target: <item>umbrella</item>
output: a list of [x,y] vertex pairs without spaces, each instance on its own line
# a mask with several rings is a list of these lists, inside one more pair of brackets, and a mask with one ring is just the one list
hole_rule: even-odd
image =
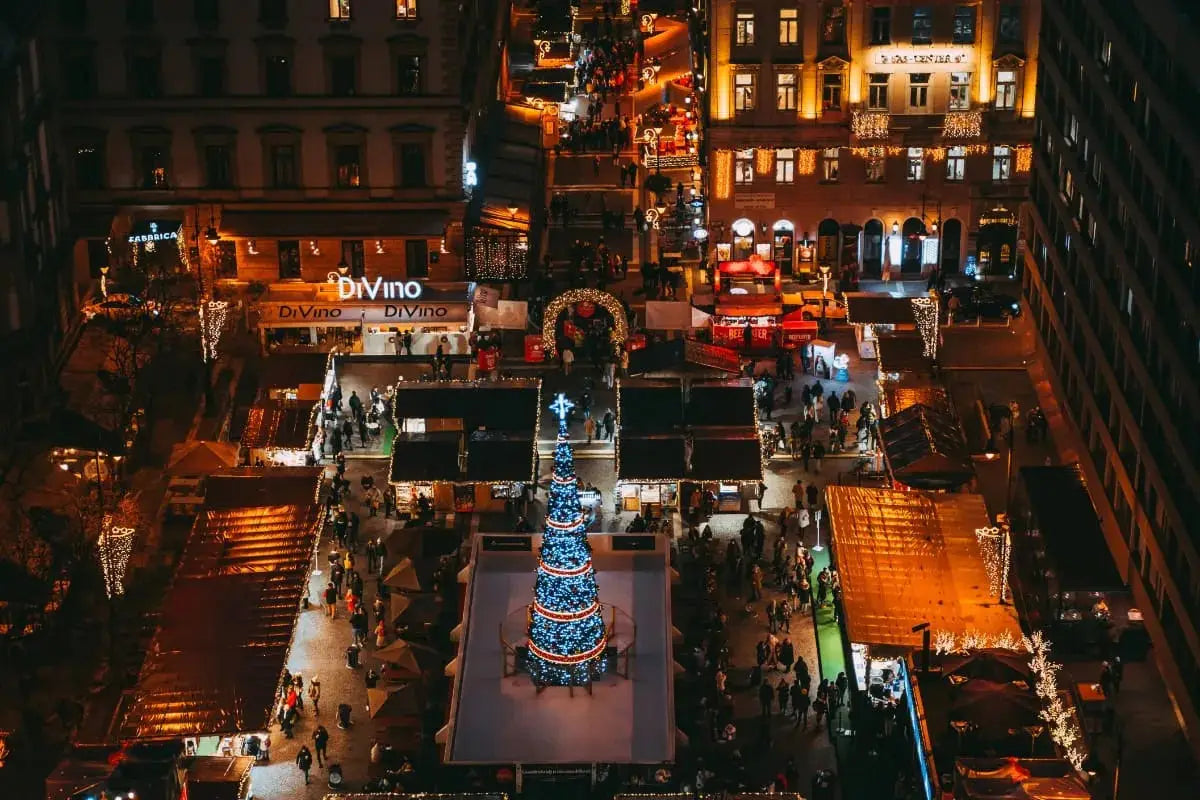
[[440,610],[440,603],[438,598],[428,595],[408,595],[396,593],[390,596],[390,620],[393,624],[398,621],[407,626],[429,624],[435,620]]
[[422,525],[411,527],[396,527],[388,536],[385,541],[388,554],[400,557],[419,558],[440,556],[458,550],[461,540],[457,532],[443,528]]
[[414,564],[411,558],[404,558],[394,566],[383,581],[387,587],[404,591],[410,591],[419,592],[424,590]]
[[1005,683],[1018,680],[1030,682],[1031,672],[1026,659],[1013,651],[989,649],[974,651],[966,654],[946,657],[942,662],[942,673],[948,675],[956,675],[970,679],[981,679],[997,683]]
[[949,716],[951,720],[968,721],[976,725],[980,738],[986,741],[1000,741],[1006,738],[1010,729],[1019,729],[1024,726],[1038,723],[1041,703],[1033,691],[1019,689],[1011,684],[1002,684],[976,678],[961,685],[956,692]]
[[187,475],[191,476],[206,475],[224,468],[237,465],[238,446],[231,443],[197,440],[191,440],[174,445],[169,459],[167,472],[171,475]]
[[430,663],[437,658],[437,652],[409,642],[403,639],[397,639],[390,644],[374,652],[374,656],[389,665],[388,678],[405,677],[418,678],[422,677]]
[[421,712],[421,707],[416,687],[411,684],[399,684],[385,688],[372,688],[367,690],[369,711],[371,719],[376,720],[418,716]]

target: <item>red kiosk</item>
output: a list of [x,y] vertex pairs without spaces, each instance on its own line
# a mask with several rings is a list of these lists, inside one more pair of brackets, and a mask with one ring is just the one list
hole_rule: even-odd
[[783,312],[782,299],[782,276],[776,262],[753,255],[747,260],[718,262],[714,282],[716,305],[712,323],[712,343],[742,351],[762,351],[772,349],[780,343],[779,319]]

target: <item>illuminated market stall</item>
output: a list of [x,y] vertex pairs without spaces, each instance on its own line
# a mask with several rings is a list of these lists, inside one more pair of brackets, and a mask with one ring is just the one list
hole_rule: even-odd
[[315,463],[318,457],[318,404],[313,402],[283,400],[263,400],[250,409],[239,443],[247,463],[253,465],[262,464],[276,466],[302,466]]
[[890,478],[894,483],[916,489],[935,490],[954,490],[971,481],[975,475],[972,461],[957,420],[947,411],[916,403],[879,421],[879,433],[885,462]]
[[848,292],[844,295],[847,320],[853,328],[860,358],[873,359],[877,357],[877,341],[879,335],[902,331],[910,331],[916,329],[911,298],[897,297],[884,293]]

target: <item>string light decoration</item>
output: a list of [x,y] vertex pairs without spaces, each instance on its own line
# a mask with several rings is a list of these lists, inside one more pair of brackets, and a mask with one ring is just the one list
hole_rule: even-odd
[[468,277],[476,281],[503,281],[523,278],[527,275],[529,263],[529,251],[528,236],[525,231],[506,231],[484,228],[475,228],[468,232],[465,243],[464,264]]
[[731,150],[718,150],[713,153],[712,167],[715,177],[714,192],[716,199],[729,199],[732,195],[732,176],[733,154]]
[[931,646],[938,655],[951,654],[964,654],[976,649],[1000,649],[1023,653],[1026,649],[1024,642],[1008,631],[995,635],[988,635],[974,629],[970,629],[962,634],[941,630],[934,633]]
[[856,147],[850,148],[851,155],[859,158],[868,159],[877,159],[885,157],[888,153],[887,147],[879,146],[870,146],[868,147]]
[[1008,600],[1008,580],[1011,558],[1011,542],[1009,532],[1003,528],[994,526],[990,527],[977,528],[975,532],[989,581],[990,593],[1002,601]]
[[132,552],[135,532],[134,528],[114,525],[113,515],[106,513],[103,518],[101,535],[98,540],[99,559],[102,570],[106,594],[110,599],[124,594],[124,582]]
[[1031,172],[1033,151],[1031,145],[1018,145],[1013,148],[1015,155],[1015,160],[1014,158],[1016,173],[1025,174]]
[[798,174],[807,176],[815,174],[816,170],[817,156],[817,151],[813,149],[805,148],[795,150],[795,169]]
[[932,360],[937,358],[939,331],[939,315],[938,302],[936,298],[926,296],[912,298],[911,303],[916,326],[922,338],[924,349],[924,356]]
[[925,148],[925,154],[932,163],[940,163],[944,162],[947,154],[945,147],[932,147],[930,148]]
[[542,335],[544,352],[551,358],[557,356],[557,319],[570,304],[586,302],[597,304],[608,310],[614,321],[614,331],[613,342],[618,348],[623,346],[629,335],[628,322],[623,306],[612,294],[594,289],[587,288],[569,290],[554,298],[547,306],[544,312]]
[[604,656],[608,638],[586,531],[587,525],[580,501],[579,490],[567,428],[567,415],[574,406],[561,392],[550,406],[559,419],[553,470],[547,503],[547,516],[539,556],[533,602],[529,608],[528,671],[539,686],[572,686],[589,684],[593,676],[606,668]]
[[853,111],[851,125],[853,135],[860,140],[878,140],[888,138],[890,129],[890,116],[887,112],[877,111]]
[[228,301],[218,300],[211,300],[200,304],[200,324],[202,343],[202,352],[205,362],[215,362],[219,356],[219,345],[225,325],[228,319],[230,305]]
[[765,176],[772,174],[774,163],[774,150],[767,148],[758,148],[755,152],[755,169],[757,174]]
[[978,110],[970,110],[968,111],[956,111],[947,113],[944,120],[943,139],[958,140],[979,138],[982,134],[982,112]]
[[1038,631],[1023,639],[1023,643],[1030,656],[1029,666],[1034,676],[1034,689],[1044,705],[1039,716],[1048,724],[1050,735],[1065,757],[1077,770],[1082,769],[1087,754],[1082,745],[1082,736],[1073,714],[1063,701],[1058,690],[1057,676],[1062,667],[1049,659],[1051,644],[1042,632]]

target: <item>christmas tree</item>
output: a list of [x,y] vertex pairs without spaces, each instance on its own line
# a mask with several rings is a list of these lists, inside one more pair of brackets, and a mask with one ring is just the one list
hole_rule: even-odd
[[547,508],[547,518],[541,546],[530,619],[527,667],[537,684],[558,686],[587,684],[594,673],[604,668],[604,654],[607,638],[598,591],[574,467],[573,454],[567,438],[567,413],[574,406],[560,393],[551,408],[559,416],[559,428]]

